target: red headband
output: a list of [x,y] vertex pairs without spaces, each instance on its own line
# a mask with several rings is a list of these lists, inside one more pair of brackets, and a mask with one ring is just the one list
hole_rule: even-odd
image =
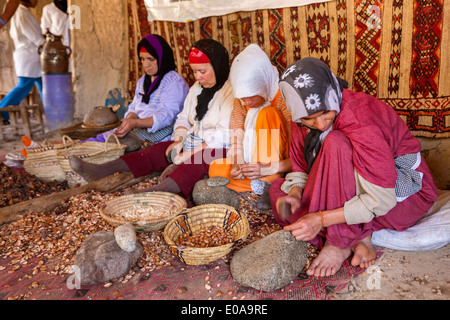
[[189,63],[191,64],[210,63],[212,63],[211,62],[207,56],[201,51],[197,48],[193,47],[195,48],[191,48],[189,55]]
[[143,52],[148,53],[148,52],[144,46],[142,46],[141,45],[140,50],[139,52]]

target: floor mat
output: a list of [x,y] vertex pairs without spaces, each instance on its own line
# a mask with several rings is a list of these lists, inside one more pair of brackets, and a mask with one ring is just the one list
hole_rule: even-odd
[[[229,264],[234,251],[223,258],[204,266],[189,266],[179,261],[170,251],[162,236],[162,230],[151,233],[138,233],[138,239],[144,247],[144,253],[134,268],[125,276],[106,283],[90,286],[78,286],[73,275],[66,270],[73,262],[78,249],[88,235],[98,231],[113,231],[112,227],[101,218],[97,212],[100,205],[117,194],[104,195],[97,192],[90,192],[64,202],[61,208],[46,214],[30,213],[7,225],[1,226],[0,233],[0,300],[7,300],[151,300],[321,300],[332,299],[334,294],[346,288],[351,279],[365,271],[350,265],[347,260],[335,276],[320,278],[310,277],[303,272],[287,286],[273,292],[262,292],[256,289],[241,286],[231,276]],[[246,241],[241,246],[248,244],[282,228],[274,222],[271,212],[260,212],[255,209],[258,197],[249,193],[240,194],[240,210],[246,213],[250,226],[250,233]],[[317,253],[314,247],[309,246],[307,267]],[[379,249],[377,259],[381,256],[383,250]],[[154,178],[147,183],[151,185],[155,183]],[[81,209],[80,204],[87,205]]]
[[[316,300],[332,299],[333,295],[346,288],[351,279],[361,274],[364,270],[350,265],[348,259],[334,276],[319,278],[309,276],[302,272],[297,278],[284,288],[271,292],[264,292],[239,285],[231,276],[228,256],[207,265],[199,266],[187,266],[176,258],[172,259],[171,266],[165,267],[149,272],[138,272],[131,279],[90,286],[77,286],[72,275],[52,275],[42,272],[34,276],[32,274],[34,268],[32,263],[27,267],[22,267],[18,270],[14,270],[14,266],[6,259],[0,259],[0,300],[15,300],[19,299],[32,300],[174,300]],[[377,253],[377,258],[381,257],[382,251]]]

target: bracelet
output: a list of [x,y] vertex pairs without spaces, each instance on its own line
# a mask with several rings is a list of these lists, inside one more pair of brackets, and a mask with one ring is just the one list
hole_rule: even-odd
[[321,219],[322,227],[324,227],[324,220],[323,215],[321,210],[319,210],[319,215],[320,213]]
[[3,25],[4,27],[6,25],[4,21],[0,18],[0,21]]

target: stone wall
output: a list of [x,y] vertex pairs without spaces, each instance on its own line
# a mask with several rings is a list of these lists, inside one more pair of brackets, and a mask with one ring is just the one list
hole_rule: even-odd
[[[128,23],[127,0],[69,0],[69,3],[80,7],[80,29],[71,30],[72,42],[71,47],[73,52],[71,58],[73,78],[73,86],[75,97],[75,117],[74,122],[79,121],[92,108],[99,105],[104,105],[108,93],[112,88],[126,89],[128,73]],[[17,83],[12,56],[14,47],[9,35],[9,28],[3,28],[0,32],[0,92],[9,92]],[[40,0],[36,8],[31,10],[40,23],[42,8],[53,0]],[[0,9],[4,7],[6,0],[0,0]]]
[[79,6],[81,22],[80,29],[72,29],[72,58],[73,82],[75,97],[75,117],[82,118],[92,107],[104,105],[109,90],[116,88],[122,90],[126,89],[128,70],[128,25],[127,0],[71,0],[71,4]]
[[421,152],[426,160],[429,167],[433,175],[434,180],[438,188],[444,190],[450,190],[450,138],[432,139],[428,138],[418,137],[418,138],[421,143],[422,147]]
[[5,27],[0,32],[0,92],[8,92],[14,87],[17,82],[17,78],[14,70],[12,53],[13,51],[13,43],[9,36],[9,34]]

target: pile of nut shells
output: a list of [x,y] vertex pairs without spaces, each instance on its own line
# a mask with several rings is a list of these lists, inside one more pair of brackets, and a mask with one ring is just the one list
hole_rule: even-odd
[[[99,214],[100,207],[105,206],[107,201],[123,194],[123,191],[112,193],[103,193],[96,191],[92,191],[74,196],[66,201],[62,201],[59,207],[48,213],[34,212],[18,217],[15,221],[0,227],[0,257],[8,259],[13,266],[12,271],[16,271],[22,266],[33,266],[33,274],[44,272],[54,275],[69,273],[75,259],[76,253],[89,235],[99,231],[113,231],[114,227],[107,223]],[[164,258],[172,257],[161,230],[153,233],[137,233],[138,241],[144,246],[144,251],[136,265],[137,269],[148,270],[153,270],[159,266],[169,265]]]
[[68,189],[68,183],[65,181],[61,182],[55,181],[44,182],[22,170],[10,168],[2,163],[0,163],[0,208],[12,205],[35,198]]
[[[74,263],[76,253],[89,235],[101,231],[113,231],[114,227],[107,223],[99,214],[100,208],[106,205],[107,201],[124,194],[127,188],[118,192],[110,193],[103,193],[95,191],[80,194],[62,202],[59,207],[51,212],[33,212],[20,216],[13,222],[0,226],[0,258],[5,259],[0,267],[0,271],[6,269],[6,264],[10,266],[9,273],[14,273],[25,267],[30,273],[21,272],[21,278],[32,278],[42,272],[53,275],[66,276],[74,271],[70,268]],[[137,274],[148,274],[154,270],[169,267],[174,256],[164,239],[163,230],[151,232],[137,232],[137,239],[142,245],[144,249],[143,253],[129,273],[125,276],[105,284],[107,286],[114,282],[127,283]],[[239,194],[240,210],[245,213],[249,221],[250,233],[246,240],[232,250],[237,250],[282,228],[273,219],[271,211],[261,212],[256,209],[256,202],[259,196],[249,193]],[[141,190],[152,186],[158,183],[158,176],[142,181],[131,188]],[[311,255],[315,254],[313,247],[311,246]]]
[[196,233],[191,234],[188,232],[184,232],[179,239],[175,240],[175,244],[190,247],[201,248],[214,247],[224,245],[233,242],[233,235],[222,227],[213,225],[195,232]]

